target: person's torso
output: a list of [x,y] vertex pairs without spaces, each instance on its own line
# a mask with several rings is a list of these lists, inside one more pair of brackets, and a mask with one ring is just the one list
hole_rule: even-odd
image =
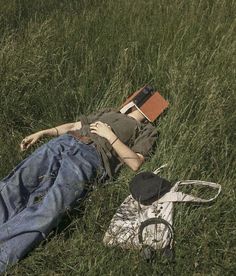
[[98,121],[100,121],[109,125],[112,129],[112,130],[115,134],[123,143],[128,144],[133,139],[134,139],[140,123],[133,118],[121,113],[112,111],[107,113],[102,114]]

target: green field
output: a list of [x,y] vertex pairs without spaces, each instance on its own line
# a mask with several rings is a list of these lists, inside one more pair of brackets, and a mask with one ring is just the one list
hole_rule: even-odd
[[236,52],[235,21],[236,0],[60,0],[0,0],[0,178],[4,177],[17,163],[28,155],[19,151],[19,143],[24,136],[41,129],[74,121],[83,113],[87,114],[102,107],[119,106],[129,94],[147,83],[153,85],[171,103],[168,112],[157,121],[156,126],[160,133],[155,152],[141,170],[153,170],[165,163],[169,166],[160,174],[172,181],[187,179],[196,179],[217,182],[222,185],[222,193],[213,204],[177,204],[175,208],[174,226],[175,230],[175,262],[168,264],[158,259],[150,265],[141,259],[138,252],[104,247],[102,238],[116,209],[128,194],[128,183],[134,173],[125,167],[115,181],[93,191],[77,210],[66,217],[62,225],[50,235],[48,241],[42,244],[17,265],[9,270],[9,275],[184,275],[235,275],[236,271],[236,138],[235,56]]

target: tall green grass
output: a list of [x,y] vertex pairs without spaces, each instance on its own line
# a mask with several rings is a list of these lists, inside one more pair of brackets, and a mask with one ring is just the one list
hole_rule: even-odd
[[236,183],[235,170],[236,95],[235,90],[235,18],[236,2],[232,0],[194,0],[190,1],[170,0],[109,0],[57,0],[1,0],[0,19],[0,161],[0,176],[4,177],[17,163],[30,153],[20,153],[18,145],[22,137],[37,130],[76,120],[81,113],[87,114],[102,107],[119,105],[128,94],[147,83],[157,88],[170,103],[169,111],[155,124],[160,133],[156,151],[142,169],[153,170],[164,163],[169,163],[161,175],[173,181],[187,179],[197,179],[217,182],[222,185],[222,193],[212,205],[176,204],[174,224],[176,234],[175,241],[175,263],[166,264],[158,260],[152,264],[145,263],[136,252],[103,247],[102,238],[116,209],[128,194],[128,182],[134,173],[124,168],[116,181],[93,191],[81,206],[66,219],[63,225],[52,234],[47,243],[41,245],[17,265],[9,270],[9,275],[220,275],[234,275],[236,268],[236,254],[235,187]]

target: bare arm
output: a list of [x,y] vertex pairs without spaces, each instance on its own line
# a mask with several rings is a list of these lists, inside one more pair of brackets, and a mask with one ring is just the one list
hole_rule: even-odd
[[58,136],[67,133],[69,131],[79,129],[81,128],[81,123],[79,120],[78,122],[72,123],[68,123],[54,127],[49,129],[46,129],[44,130],[38,132],[41,133],[41,136]]
[[[114,136],[113,140],[109,141],[112,144],[113,148],[124,163],[126,163],[133,171],[137,171],[144,161],[144,156],[138,153],[136,153],[127,146],[115,136],[115,133]],[[114,140],[114,144],[113,142]]]
[[142,154],[136,153],[121,141],[118,138],[111,129],[110,127],[103,123],[98,121],[99,122],[92,123],[90,126],[91,132],[96,134],[107,139],[109,141],[113,148],[124,163],[128,165],[133,171],[137,171],[144,161],[144,158]]
[[40,138],[47,136],[58,136],[66,133],[71,130],[81,129],[81,123],[79,120],[78,122],[70,123],[65,124],[61,125],[51,128],[39,131],[35,133],[25,137],[22,141],[20,145],[21,150],[23,151],[27,149],[32,145],[37,142]]

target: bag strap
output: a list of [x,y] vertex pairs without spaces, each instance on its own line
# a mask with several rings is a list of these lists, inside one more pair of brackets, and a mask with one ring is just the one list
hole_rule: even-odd
[[[170,192],[166,193],[163,197],[158,200],[158,203],[171,202],[210,202],[217,198],[221,191],[221,185],[217,183],[203,181],[197,180],[187,180],[183,181],[178,181],[173,187]],[[218,189],[216,195],[209,199],[204,199],[183,193],[184,192],[179,192],[177,191],[180,185],[186,186],[189,185],[203,186],[207,186],[213,188]]]
[[[174,233],[173,228],[170,223],[169,223],[165,220],[161,218],[158,218],[154,217],[156,218],[151,218],[146,220],[142,222],[139,228],[138,236],[139,242],[142,246],[142,248],[140,252],[140,255],[148,262],[153,260],[156,255],[157,252],[159,252],[160,253],[170,261],[172,261],[174,257],[173,250]],[[166,244],[164,248],[160,248],[160,250],[156,252],[156,250],[152,245],[148,245],[144,244],[143,235],[144,228],[150,225],[156,225],[158,224],[163,224],[169,229],[168,233],[170,233],[170,238],[167,245]]]
[[156,169],[156,170],[153,171],[154,174],[159,174],[162,169],[168,166],[167,162],[166,164],[164,164]]
[[143,244],[144,240],[143,239],[143,234],[144,228],[150,225],[163,224],[167,227],[169,231],[171,236],[170,235],[170,240],[167,246],[173,247],[172,246],[172,242],[174,238],[174,232],[172,227],[170,223],[165,220],[161,218],[151,218],[144,221],[142,221],[139,228],[138,237],[140,243]]

